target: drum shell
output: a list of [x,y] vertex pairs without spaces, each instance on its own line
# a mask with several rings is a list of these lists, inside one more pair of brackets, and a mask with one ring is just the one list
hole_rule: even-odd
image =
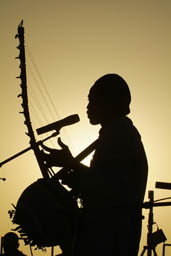
[[37,245],[38,248],[60,245],[65,240],[72,240],[77,232],[77,222],[79,214],[79,209],[76,200],[74,200],[71,194],[58,182],[54,182],[50,180],[39,179],[24,190],[19,199],[16,206],[16,211],[13,220],[14,223],[19,225],[18,229],[21,234],[25,239],[26,243],[29,243],[33,245]]

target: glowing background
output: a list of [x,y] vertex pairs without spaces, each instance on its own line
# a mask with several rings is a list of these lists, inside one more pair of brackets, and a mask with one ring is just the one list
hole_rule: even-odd
[[[24,19],[28,66],[28,86],[32,87],[40,98],[40,93],[36,88],[38,83],[42,89],[42,79],[58,112],[53,118],[41,98],[42,111],[47,117],[49,123],[76,113],[80,114],[81,123],[66,128],[61,133],[64,141],[69,144],[74,156],[93,141],[98,135],[98,127],[93,127],[89,125],[86,115],[87,94],[93,82],[103,74],[113,72],[122,75],[129,84],[132,95],[131,118],[141,133],[149,162],[149,174],[146,201],[148,197],[148,190],[154,190],[156,199],[170,196],[170,191],[155,189],[155,181],[171,182],[170,146],[170,79],[171,53],[170,48],[171,42],[170,27],[171,5],[170,0],[153,0],[149,1],[125,0],[86,1],[78,0],[65,0],[61,1],[55,0],[12,0],[0,0],[1,47],[0,75],[1,129],[1,143],[0,162],[21,150],[29,146],[22,115],[17,113],[21,111],[20,100],[16,97],[20,93],[19,80],[14,78],[19,74],[18,61],[14,59],[18,54],[16,47],[19,43],[14,38],[18,24]],[[6,182],[0,181],[1,206],[0,213],[0,236],[4,234],[13,228],[7,212],[11,207],[11,203],[15,204],[23,190],[31,183],[41,176],[33,152],[29,152],[3,166],[0,170],[0,177],[6,177]],[[171,225],[170,220],[171,208],[167,207],[154,208],[154,219],[162,229],[171,244]],[[48,123],[38,111],[34,100],[30,96],[30,104],[33,109],[32,114],[37,113],[42,123],[34,115],[33,120],[37,119],[37,124],[34,120],[35,129]],[[141,247],[146,243],[147,223],[148,210],[144,210],[145,219],[143,223],[143,231]],[[40,72],[40,76],[34,71],[30,71],[34,68],[32,55]],[[21,246],[22,251],[29,254],[28,249]],[[42,252],[34,252],[36,256]],[[47,97],[43,88],[42,93]],[[162,246],[158,246],[160,253]]]

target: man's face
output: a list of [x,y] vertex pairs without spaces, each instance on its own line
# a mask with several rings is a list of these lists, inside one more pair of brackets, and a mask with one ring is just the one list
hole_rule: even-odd
[[87,115],[91,124],[93,125],[100,124],[102,120],[102,115],[103,109],[101,108],[101,104],[99,99],[94,95],[93,94],[89,94],[88,97],[89,102],[87,106]]
[[105,96],[100,94],[99,93],[90,91],[88,98],[89,102],[87,106],[87,115],[90,122],[93,125],[101,124],[102,126],[115,118],[118,118],[118,108],[117,103],[115,107],[114,102],[110,102],[110,100],[109,99],[106,103]]

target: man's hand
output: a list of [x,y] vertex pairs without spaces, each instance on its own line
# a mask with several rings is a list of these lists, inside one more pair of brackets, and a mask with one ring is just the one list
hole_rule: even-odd
[[67,145],[66,145],[62,142],[60,138],[58,138],[58,143],[61,148],[60,150],[56,149],[53,149],[48,147],[43,144],[41,146],[43,149],[41,155],[42,153],[42,157],[48,168],[49,167],[55,166],[60,167],[70,167],[71,163],[72,165],[73,157]]

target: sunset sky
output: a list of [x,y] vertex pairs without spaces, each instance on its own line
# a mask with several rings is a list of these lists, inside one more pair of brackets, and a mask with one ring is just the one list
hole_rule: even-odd
[[[23,116],[19,113],[22,109],[20,104],[21,100],[16,96],[20,93],[19,80],[15,78],[20,74],[19,61],[15,59],[19,52],[16,48],[19,42],[15,38],[18,24],[24,19],[29,103],[32,121],[35,129],[73,114],[79,114],[80,122],[61,130],[61,136],[64,142],[68,144],[74,156],[90,144],[98,135],[99,126],[90,126],[86,114],[87,97],[90,87],[99,77],[107,73],[118,73],[126,80],[131,90],[132,98],[130,118],[141,133],[149,164],[149,175],[145,201],[148,200],[148,190],[154,190],[155,199],[171,196],[171,191],[155,189],[155,181],[171,182],[171,121],[170,117],[171,111],[170,97],[171,93],[171,35],[170,31],[171,19],[171,0],[146,0],[142,1],[136,0],[64,0],[0,0],[0,19],[1,29],[0,90],[1,139],[0,162],[23,149],[29,147],[29,138],[25,135],[26,129]],[[8,215],[8,210],[12,208],[11,203],[15,204],[23,191],[26,187],[42,176],[33,153],[31,151],[0,167],[0,177],[6,177],[6,182],[0,181],[1,206],[0,211],[0,237],[14,228]],[[154,209],[154,218],[160,228],[162,228],[167,238],[167,242],[171,244],[171,207],[159,207]],[[146,242],[148,210],[143,210],[144,217],[141,249]],[[30,255],[27,247],[20,247],[25,254]],[[42,251],[36,251],[33,255],[42,255]],[[161,245],[158,245],[158,251],[161,256]],[[53,139],[54,146],[57,139]]]

